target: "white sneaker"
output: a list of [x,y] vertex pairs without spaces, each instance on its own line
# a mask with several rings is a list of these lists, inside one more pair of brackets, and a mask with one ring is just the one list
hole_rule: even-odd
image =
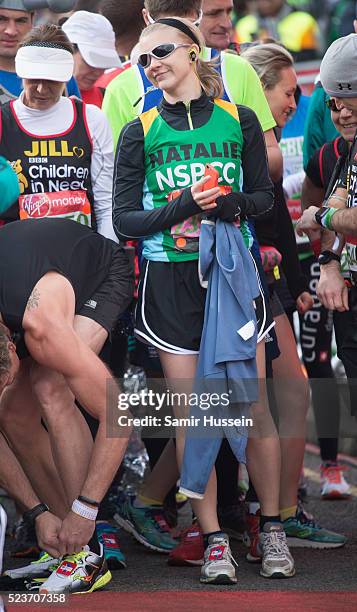
[[214,535],[210,536],[207,547],[204,554],[204,564],[202,567],[200,580],[203,583],[218,584],[235,584],[237,580],[233,563],[238,567],[238,565],[234,559],[230,550],[229,539],[225,533],[221,535]]
[[100,556],[90,551],[86,545],[86,549],[78,553],[64,557],[62,561],[58,567],[40,587],[39,593],[89,593],[104,587],[112,578],[110,571],[108,570],[104,555]]
[[348,499],[351,495],[350,486],[346,481],[342,472],[347,468],[337,463],[326,463],[321,465],[321,495],[322,499]]
[[263,553],[262,560],[262,567],[260,573],[263,577],[270,578],[282,578],[291,577],[295,575],[294,561],[288,547],[285,533],[283,527],[280,523],[266,523],[263,532],[259,534],[260,547]]
[[5,511],[3,507],[0,504],[0,576],[2,572],[3,560],[3,554],[5,542],[6,529],[7,523],[7,516]]
[[40,555],[38,559],[23,567],[12,569],[6,570],[3,574],[13,579],[34,578],[49,577],[53,570],[57,568],[60,564],[60,560],[52,557],[47,552],[43,551]]

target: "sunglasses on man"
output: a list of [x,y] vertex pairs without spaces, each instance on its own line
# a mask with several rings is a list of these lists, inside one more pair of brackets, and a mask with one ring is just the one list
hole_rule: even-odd
[[342,109],[338,109],[336,105],[336,102],[334,98],[330,98],[326,100],[326,105],[329,110],[338,113]]

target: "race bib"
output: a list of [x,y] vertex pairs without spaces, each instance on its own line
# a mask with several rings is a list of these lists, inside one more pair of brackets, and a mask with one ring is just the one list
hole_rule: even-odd
[[50,218],[65,218],[73,220],[87,226],[91,226],[91,207],[87,196],[87,192],[83,190],[71,191],[72,190],[46,193],[27,194],[19,197],[19,214],[21,220],[27,219]]
[[[175,242],[175,245],[179,248],[184,248],[186,245],[187,239],[198,238],[200,234],[201,214],[197,214],[171,227],[171,234]],[[176,190],[167,195],[168,203],[180,196],[182,190]],[[232,192],[231,186],[224,186],[219,186],[222,196]]]
[[356,272],[357,272],[357,256],[356,249],[357,245],[352,243],[353,238],[348,238],[349,242],[346,242],[345,246],[347,254],[348,266],[351,271]]

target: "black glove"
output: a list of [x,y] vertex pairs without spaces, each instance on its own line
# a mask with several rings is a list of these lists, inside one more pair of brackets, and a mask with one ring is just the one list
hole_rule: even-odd
[[244,206],[244,195],[238,192],[232,192],[232,193],[225,195],[217,197],[216,202],[217,206],[212,212],[212,216],[213,216],[227,222],[232,222],[237,221],[242,213],[242,206]]

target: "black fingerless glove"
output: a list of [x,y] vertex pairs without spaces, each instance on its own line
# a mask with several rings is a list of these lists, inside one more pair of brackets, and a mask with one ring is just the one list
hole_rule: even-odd
[[232,222],[237,221],[240,216],[243,212],[242,208],[245,203],[243,194],[236,192],[232,192],[232,193],[225,195],[217,197],[216,201],[217,207],[212,212],[215,217],[227,222]]

